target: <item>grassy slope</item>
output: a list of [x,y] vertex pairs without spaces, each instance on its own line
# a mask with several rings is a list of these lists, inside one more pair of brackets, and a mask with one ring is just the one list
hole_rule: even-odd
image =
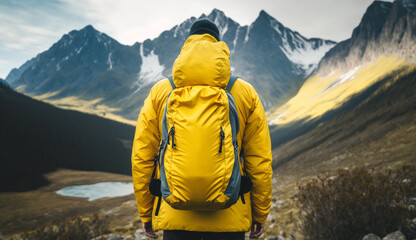
[[400,76],[392,77],[366,100],[351,110],[343,113],[330,120],[321,123],[312,130],[274,149],[274,166],[285,171],[291,170],[301,175],[308,171],[314,174],[327,170],[342,167],[349,167],[353,165],[362,165],[367,164],[373,166],[385,164],[391,164],[401,161],[416,161],[416,154],[414,150],[416,146],[416,93],[416,69]]
[[327,77],[322,77],[315,75],[306,80],[304,84],[299,91],[296,96],[291,99],[286,103],[275,111],[268,114],[268,118],[272,120],[279,116],[279,120],[274,124],[282,125],[305,119],[310,120],[321,116],[330,110],[338,107],[352,96],[364,90],[372,85],[394,70],[406,65],[404,61],[394,56],[387,57],[381,56],[379,60],[367,66],[359,66],[355,69],[345,74],[341,74],[335,71]]
[[0,85],[0,109],[1,113],[0,122],[0,158],[2,167],[0,169],[0,191],[16,191],[32,189],[41,186],[47,182],[42,174],[53,171],[60,167],[83,170],[94,170],[130,174],[131,170],[130,156],[131,152],[131,143],[134,133],[134,127],[95,116],[72,111],[59,109],[50,105],[37,101],[11,90],[3,85]]
[[60,92],[51,92],[53,93],[48,93],[36,96],[31,96],[38,100],[46,102],[61,108],[66,109],[74,110],[86,113],[93,114],[107,118],[116,121],[135,126],[136,121],[130,120],[123,117],[117,113],[122,110],[118,108],[113,108],[106,105],[102,103],[102,98],[91,100],[84,100],[78,97],[74,96],[54,99],[53,97]]

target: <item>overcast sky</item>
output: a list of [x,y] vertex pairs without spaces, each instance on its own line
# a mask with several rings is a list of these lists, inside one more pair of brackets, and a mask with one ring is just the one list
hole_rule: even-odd
[[208,14],[215,8],[221,10],[229,17],[241,25],[249,25],[255,20],[262,9],[286,26],[308,38],[315,37],[340,41],[349,38],[353,30],[358,24],[367,7],[374,1],[371,0],[227,0],[117,0],[0,0],[0,78],[5,78],[12,68],[21,66],[25,61],[46,50],[64,34],[75,29],[80,29],[87,25],[92,24],[98,30],[107,34],[123,44],[131,45],[137,42],[141,42],[148,38],[152,39],[156,37],[162,32],[169,29],[193,16],[198,17],[203,13]]

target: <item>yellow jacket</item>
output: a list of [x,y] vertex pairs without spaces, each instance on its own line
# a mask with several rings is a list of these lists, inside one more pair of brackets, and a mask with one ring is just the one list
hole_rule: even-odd
[[[155,197],[149,192],[149,183],[154,167],[154,159],[157,154],[159,145],[162,135],[162,119],[167,98],[172,89],[169,79],[164,79],[154,85],[141,110],[137,123],[132,152],[132,170],[134,190],[140,217],[143,222],[152,221],[153,229],[224,232],[249,231],[252,219],[263,224],[271,207],[271,191],[272,169],[271,142],[266,117],[260,100],[252,85],[238,78],[231,91],[237,107],[240,123],[240,130],[237,136],[239,149],[243,149],[243,164],[253,183],[251,191],[245,195],[246,205],[239,199],[237,203],[226,209],[212,212],[203,212],[184,210],[175,210],[162,200],[158,216],[154,216],[157,202]],[[189,85],[207,85],[226,88],[230,74],[229,48],[224,42],[219,42],[212,36],[205,34],[203,35],[191,35],[187,40],[173,66],[173,81],[177,87]]]

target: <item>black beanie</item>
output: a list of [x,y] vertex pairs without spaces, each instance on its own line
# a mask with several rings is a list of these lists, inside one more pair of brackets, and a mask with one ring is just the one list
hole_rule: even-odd
[[197,21],[191,26],[190,33],[189,35],[200,34],[205,34],[205,33],[209,34],[214,37],[219,41],[220,41],[219,35],[219,31],[217,27],[214,23],[207,19],[202,19]]

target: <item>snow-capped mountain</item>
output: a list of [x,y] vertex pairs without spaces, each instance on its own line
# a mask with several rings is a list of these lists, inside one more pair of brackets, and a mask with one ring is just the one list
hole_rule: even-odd
[[[64,36],[48,50],[38,55],[33,59],[24,64],[20,69],[12,71],[6,79],[15,87],[22,88],[23,91],[32,95],[38,95],[50,92],[59,92],[59,97],[74,96],[84,96],[97,97],[96,91],[111,87],[112,92],[106,92],[107,97],[113,95],[121,83],[135,77],[140,68],[141,62],[142,61],[139,55],[138,46],[131,47],[122,45],[115,40],[103,33],[97,31],[91,26],[87,26],[79,31],[72,31]],[[119,79],[110,76],[120,74]],[[9,80],[17,75],[18,77],[13,81]],[[101,82],[106,84],[101,86]]]
[[303,73],[306,76],[310,74],[317,66],[317,65],[326,52],[332,48],[335,44],[335,42],[331,41],[314,38],[310,39],[307,39],[297,32],[293,32],[293,31],[285,27],[279,22],[273,18],[269,16],[264,11],[260,14],[264,14],[271,27],[276,31],[272,34],[274,42],[278,41],[279,47],[290,61],[295,64],[299,71],[299,73]]
[[[151,86],[157,81],[170,75],[174,61],[178,55],[183,44],[188,36],[190,27],[198,19],[193,17],[161,33],[159,37],[129,46],[123,45],[105,34],[96,30],[91,26],[66,34],[48,50],[40,54],[17,69],[13,69],[6,79],[13,87],[25,93],[59,105],[69,107],[88,104],[88,112],[118,115],[130,120],[135,120],[142,104]],[[208,18],[219,27],[221,39],[229,46],[231,54],[232,73],[248,81],[254,86],[261,97],[264,106],[268,108],[277,104],[283,104],[279,100],[295,94],[305,79],[316,67],[321,58],[335,43],[331,41],[319,39],[308,39],[284,26],[264,11],[261,11],[257,19],[249,26],[242,26],[225,15],[222,11],[215,9],[208,16],[203,15],[198,18]],[[85,107],[77,109],[86,111]]]

